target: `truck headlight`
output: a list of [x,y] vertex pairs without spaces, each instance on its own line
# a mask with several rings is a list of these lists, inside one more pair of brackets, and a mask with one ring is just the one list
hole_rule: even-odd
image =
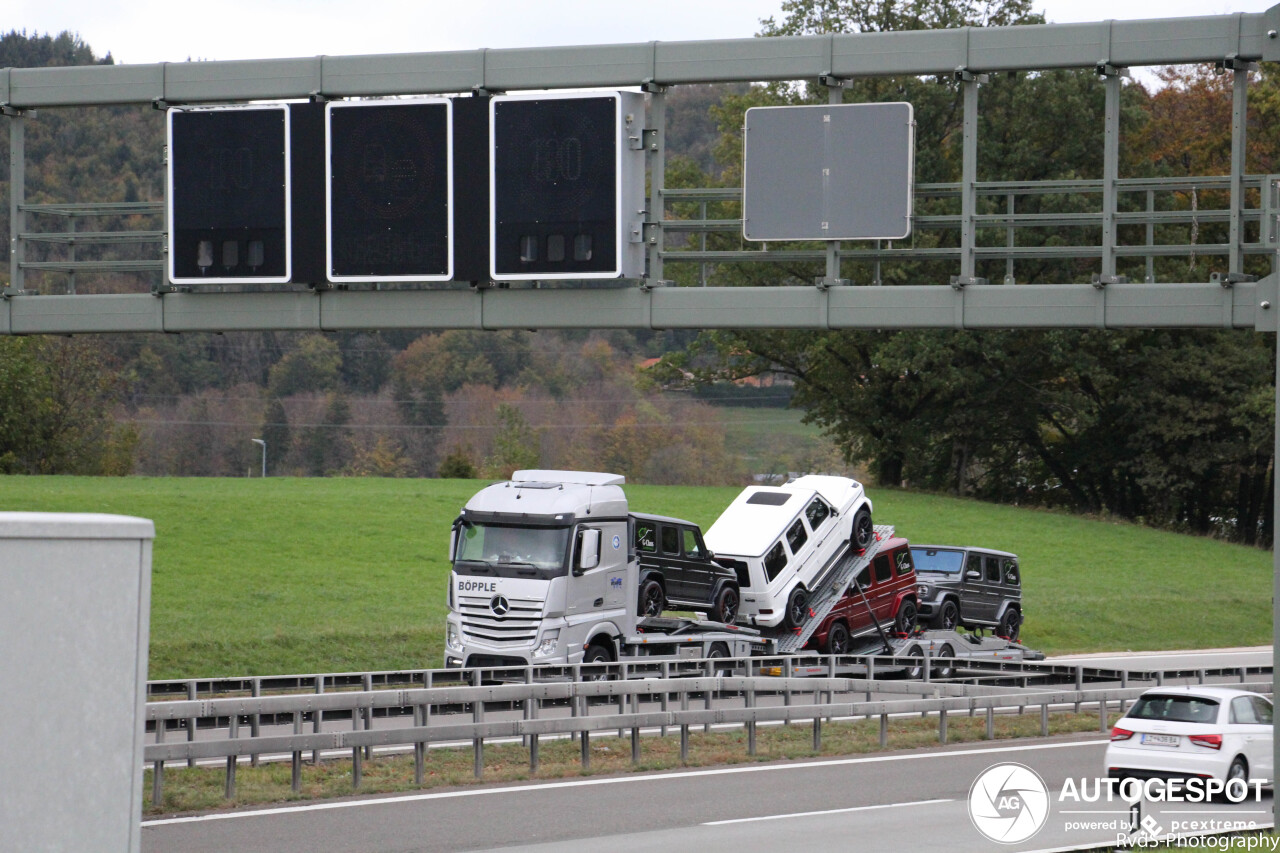
[[452,623],[447,623],[446,632],[446,644],[449,649],[455,651],[462,651],[463,645],[457,627]]
[[535,651],[533,655],[541,657],[548,656],[555,653],[558,646],[558,629],[553,629],[544,635],[541,643]]

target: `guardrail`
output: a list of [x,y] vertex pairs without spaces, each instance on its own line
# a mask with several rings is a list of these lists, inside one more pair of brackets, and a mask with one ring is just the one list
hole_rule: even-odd
[[[1039,707],[1042,733],[1047,735],[1049,707],[1098,705],[1099,731],[1107,731],[1109,708],[1135,698],[1150,686],[1028,691],[991,685],[882,681],[864,678],[804,678],[716,675],[663,679],[607,680],[602,667],[580,667],[586,680],[379,690],[154,702],[147,705],[147,721],[156,734],[143,755],[153,768],[152,802],[162,803],[165,762],[225,758],[225,796],[235,797],[238,760],[276,754],[291,757],[293,790],[300,790],[303,753],[310,750],[317,763],[323,751],[351,750],[353,791],[361,786],[364,759],[372,758],[374,747],[412,747],[415,785],[423,782],[428,744],[471,741],[476,778],[482,778],[485,740],[520,737],[528,746],[532,773],[539,768],[539,737],[568,735],[580,740],[582,767],[589,767],[591,733],[630,730],[633,764],[641,759],[641,730],[679,728],[681,759],[687,759],[690,727],[737,723],[746,727],[748,755],[756,754],[756,726],[768,722],[811,722],[815,750],[820,749],[823,718],[880,717],[880,746],[886,746],[890,714],[938,715],[939,743],[946,743],[948,713],[986,714],[986,738],[994,737],[994,713]],[[200,720],[220,728],[224,719],[228,733],[226,738],[198,740],[193,737]],[[376,710],[385,718],[412,715],[411,726],[372,727]],[[330,720],[350,718],[351,730],[322,731],[326,713]],[[1239,681],[1257,692],[1272,692],[1271,680],[1248,682],[1242,672]],[[189,739],[168,743],[167,732],[186,726]],[[506,719],[486,720],[486,709],[496,705]],[[873,694],[908,695],[913,698],[872,700]],[[865,693],[865,699],[836,702],[836,697]],[[292,728],[287,734],[263,734],[264,728]],[[719,668],[727,662],[718,658],[700,663]],[[249,724],[250,737],[241,737],[242,720]],[[303,733],[309,719],[314,731]]]

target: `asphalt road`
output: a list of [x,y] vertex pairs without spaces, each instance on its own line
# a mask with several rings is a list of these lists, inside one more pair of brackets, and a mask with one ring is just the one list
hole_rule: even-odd
[[[967,746],[846,759],[775,763],[672,773],[638,774],[350,800],[165,821],[143,822],[142,851],[195,853],[305,850],[317,853],[395,853],[489,849],[650,851],[664,848],[749,851],[883,849],[986,851],[997,846],[979,834],[968,815],[967,799],[976,777],[993,764],[1014,761],[1036,770],[1050,791],[1050,811],[1042,831],[1022,844],[999,846],[1009,850],[1041,850],[1117,841],[1115,829],[1081,830],[1068,823],[1128,821],[1127,804],[1057,802],[1065,780],[1097,779],[1105,741],[1095,736],[1086,739],[1030,741],[1015,745]],[[1154,816],[1166,832],[1175,820],[1234,819],[1269,823],[1271,800],[1268,794],[1261,804],[1186,806],[1220,815],[1180,815],[1157,811]]]

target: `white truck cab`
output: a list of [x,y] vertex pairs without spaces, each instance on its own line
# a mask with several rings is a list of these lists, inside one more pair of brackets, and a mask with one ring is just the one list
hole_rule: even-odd
[[451,538],[451,571],[446,629],[446,665],[459,667],[520,666],[542,663],[574,663],[615,659],[615,638],[631,632],[635,622],[636,565],[628,527],[628,511],[621,476],[595,472],[521,470],[509,481],[488,486],[469,500],[454,523]]
[[703,539],[719,563],[737,570],[742,600],[737,622],[760,627],[797,627],[807,618],[808,592],[849,549],[865,549],[875,536],[871,515],[872,505],[860,483],[850,478],[821,475],[806,475],[779,487],[747,486],[707,531]]

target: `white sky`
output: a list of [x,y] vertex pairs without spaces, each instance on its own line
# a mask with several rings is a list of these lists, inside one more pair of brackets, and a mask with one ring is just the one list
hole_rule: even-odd
[[[187,0],[6,0],[0,29],[55,34],[63,30],[75,31],[101,56],[109,51],[118,63],[146,63],[192,59],[219,60],[545,46],[751,37],[758,31],[760,18],[780,16],[781,0],[457,0],[219,0],[210,4]],[[1207,15],[1264,11],[1271,3],[1265,0],[1041,0],[1033,6],[1045,10],[1051,23]]]

